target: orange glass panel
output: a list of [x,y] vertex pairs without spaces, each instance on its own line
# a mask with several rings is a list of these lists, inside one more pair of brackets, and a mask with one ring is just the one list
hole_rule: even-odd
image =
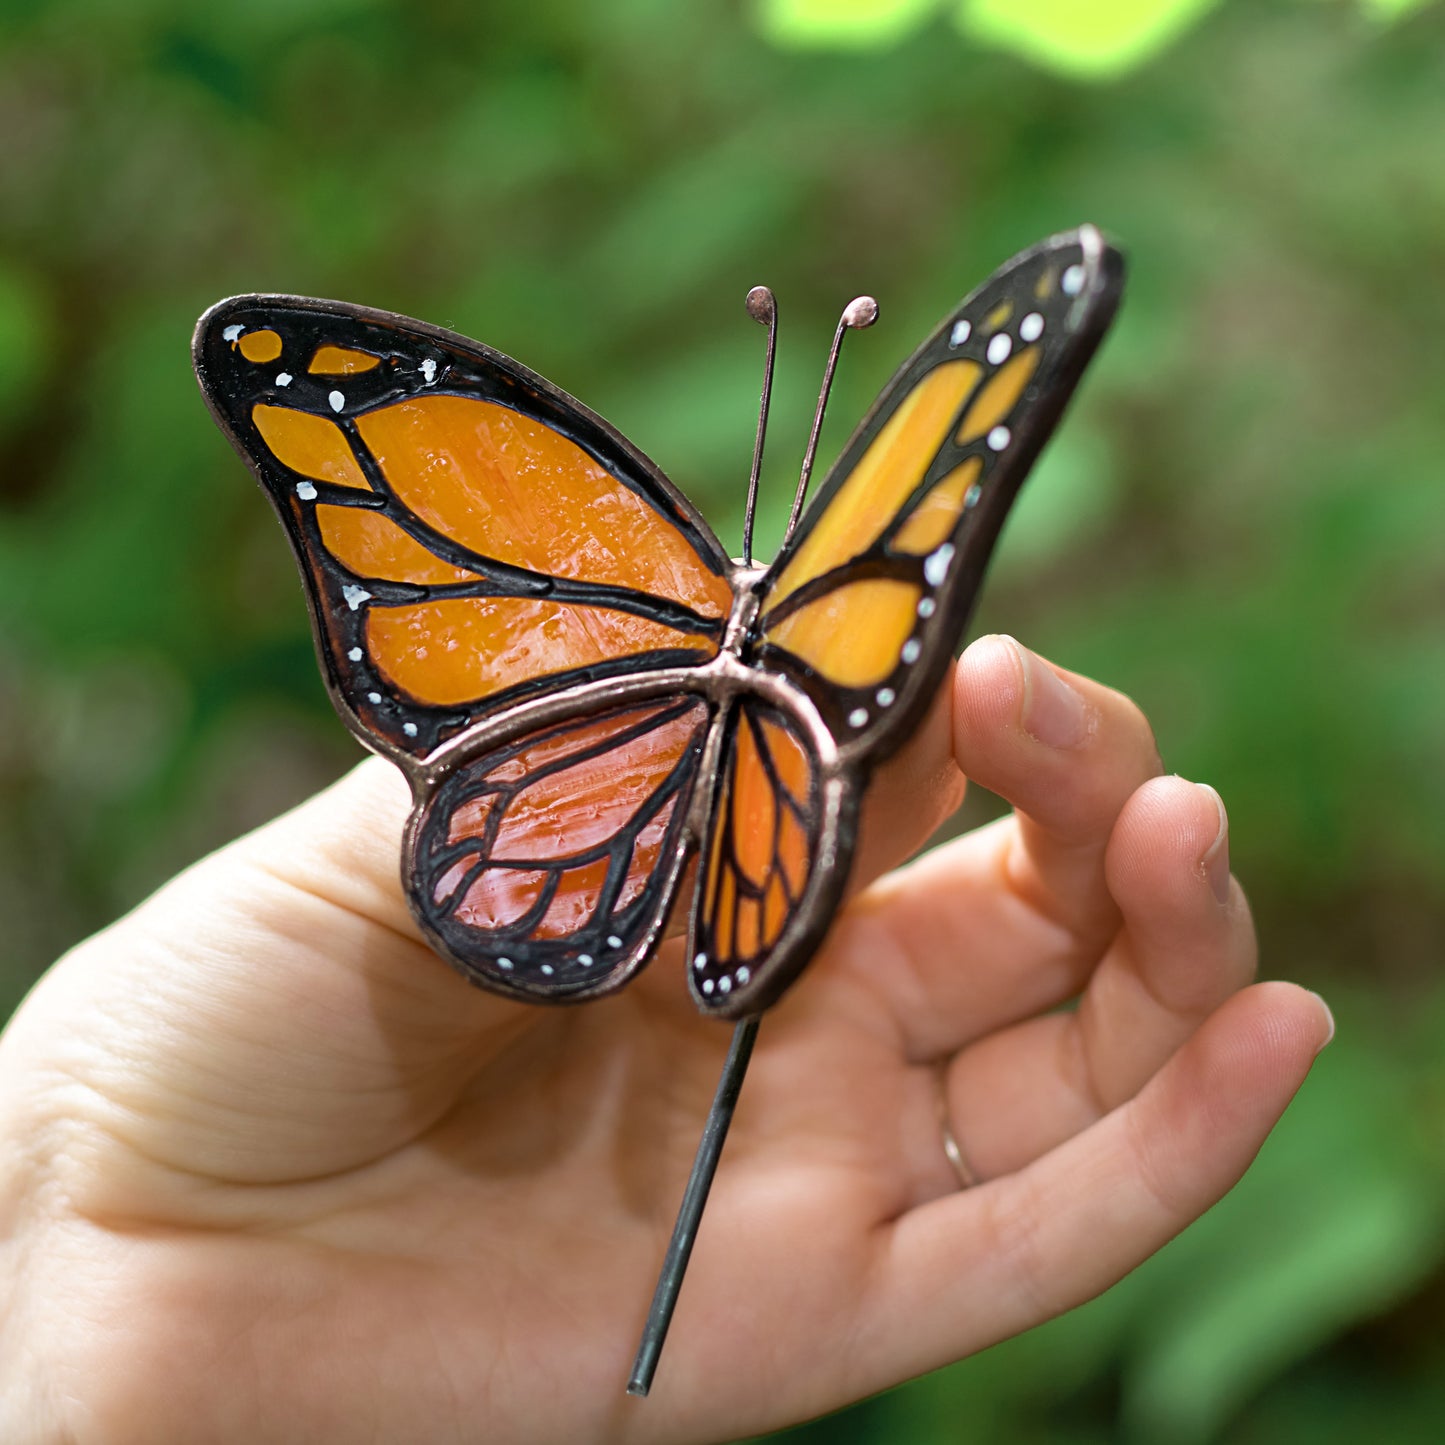
[[734,955],[734,936],[733,929],[736,888],[735,875],[731,867],[724,866],[713,915],[713,950],[717,959],[728,960]]
[[810,580],[849,560],[867,548],[916,488],[953,427],[963,401],[977,383],[984,369],[975,361],[960,359],[939,365],[920,382],[886,422],[779,577],[768,599],[771,607]]
[[807,754],[801,745],[786,728],[763,718],[760,722],[766,747],[776,772],[793,799],[801,805],[807,805],[811,792],[811,765]]
[[359,373],[372,369],[380,364],[380,357],[364,352],[325,344],[315,352],[308,368],[310,373],[324,375],[339,375]]
[[810,868],[810,851],[807,837],[801,825],[790,811],[783,809],[778,842],[778,856],[792,897],[796,899],[801,896]]
[[479,837],[484,830],[489,816],[496,800],[495,795],[482,795],[466,802],[454,811],[449,822],[447,840],[448,844],[454,844],[466,837]]
[[1041,352],[1038,347],[1031,347],[1016,354],[1000,368],[979,391],[962,420],[957,436],[958,444],[964,445],[989,431],[1012,411],[1036,370]]
[[392,682],[421,703],[447,705],[476,700],[528,680],[604,661],[661,649],[689,649],[701,658],[717,651],[714,641],[683,633],[647,619],[609,609],[517,598],[458,598],[398,607],[372,607],[367,620],[367,638],[372,660]]
[[571,441],[539,422],[500,405],[464,397],[432,395],[397,403],[357,418],[357,427],[402,501],[440,531],[485,556],[551,575],[628,586],[682,602],[709,616],[723,616],[732,605],[730,582],[709,572],[680,531]]
[[793,653],[830,680],[844,686],[861,687],[883,682],[897,668],[900,650],[913,631],[920,588],[913,584],[891,579],[869,579],[841,586],[800,608],[768,631],[768,639]]
[[736,750],[731,789],[733,842],[734,855],[743,874],[754,886],[762,888],[772,863],[778,804],[757,748],[751,727],[745,718],[740,718],[735,737]]
[[344,434],[332,420],[292,409],[263,405],[253,407],[252,418],[266,444],[281,463],[304,476],[340,485],[370,490]]
[[787,919],[788,909],[787,900],[780,878],[775,874],[770,882],[763,904],[763,914],[761,947],[770,947],[780,936]]
[[744,897],[739,904],[735,957],[752,958],[759,952],[761,940],[762,907],[758,900]]
[[507,926],[524,916],[536,903],[547,874],[541,871],[494,868],[488,868],[471,885],[461,903],[457,905],[453,915],[461,922],[482,929],[494,929]]
[[635,843],[627,877],[619,893],[614,907],[617,911],[623,909],[642,892],[647,880],[656,869],[661,859],[662,844],[677,803],[669,802],[639,832]]
[[561,872],[552,900],[542,918],[531,932],[531,936],[542,938],[564,938],[576,932],[586,924],[596,910],[609,867],[609,859],[603,858],[591,864]]
[[951,472],[928,492],[895,536],[894,545],[897,550],[920,555],[932,551],[952,534],[962,510],[967,492],[977,479],[982,469],[982,458],[974,455]]
[[985,317],[980,327],[980,334],[991,335],[1005,324],[1013,313],[1013,304],[1011,300],[1005,300],[997,306]]
[[448,900],[469,871],[478,861],[481,855],[478,851],[464,856],[447,869],[437,881],[433,891],[433,901],[437,904],[443,904]]
[[322,539],[334,558],[358,577],[421,584],[431,584],[475,580],[476,574],[442,561],[383,514],[358,507],[323,505],[316,508]]
[[[521,788],[508,807],[493,842],[492,857],[505,860],[539,862],[563,859],[609,842],[670,776],[695,733],[702,717],[702,704],[630,740],[547,773]],[[607,731],[622,732],[615,720],[607,720]]]
[[265,363],[275,360],[281,355],[283,347],[281,337],[274,331],[268,329],[248,333],[242,336],[238,343],[238,349],[245,358],[254,363]]

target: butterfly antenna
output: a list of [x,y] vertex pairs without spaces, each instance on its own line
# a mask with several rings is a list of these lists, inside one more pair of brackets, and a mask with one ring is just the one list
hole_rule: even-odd
[[752,549],[755,511],[770,403],[777,335],[777,306],[774,294],[767,286],[755,286],[748,292],[745,306],[753,318],[768,327],[768,339],[757,430],[747,497],[743,531],[743,565],[751,567],[753,560]]
[[649,1393],[711,1186],[753,1048],[760,1020],[756,1015],[737,1024],[693,1164],[656,1287],[627,1388],[628,1394],[645,1397]]
[[825,371],[819,398],[796,492],[784,539],[784,546],[793,533],[801,514],[811,477],[825,411],[845,332],[849,329],[862,329],[872,325],[878,317],[878,303],[873,297],[864,295],[856,298],[845,307],[836,328]]

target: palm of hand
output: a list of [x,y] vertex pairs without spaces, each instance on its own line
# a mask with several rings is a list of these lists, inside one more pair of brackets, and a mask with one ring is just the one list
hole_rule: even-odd
[[[1207,1207],[1241,1173],[1321,1045],[1326,1023],[1313,997],[1281,984],[1236,992],[1253,970],[1253,936],[1237,885],[1217,900],[1202,862],[1220,825],[1214,805],[1193,785],[1161,778],[1143,719],[1118,695],[1072,678],[1089,725],[1066,747],[1040,710],[1047,664],[989,640],[959,669],[953,721],[940,709],[913,750],[879,778],[863,874],[905,854],[959,798],[951,757],[1016,801],[1023,812],[878,883],[855,901],[807,977],[766,1020],[653,1397],[644,1404],[621,1394],[643,1313],[726,1044],[726,1029],[696,1017],[668,952],[619,997],[582,1009],[530,1010],[471,991],[417,941],[394,876],[405,789],[384,765],[369,764],[298,812],[199,866],[55,969],[0,1048],[12,1255],[27,1260],[17,1319],[54,1362],[32,1408],[80,1408],[104,1440],[409,1440],[731,1439],[816,1413],[992,1342],[1097,1292]],[[939,1146],[936,1102],[942,1078],[971,1164],[988,1185],[961,1193]],[[1083,990],[1076,1014],[1044,1012]]]

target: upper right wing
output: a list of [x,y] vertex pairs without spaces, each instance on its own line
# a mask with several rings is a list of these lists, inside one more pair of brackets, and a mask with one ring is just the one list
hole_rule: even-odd
[[762,582],[755,660],[798,677],[835,734],[844,757],[871,763],[901,743],[931,701],[977,596],[986,564],[1011,503],[1116,311],[1123,284],[1123,256],[1088,226],[1053,238],[1013,259],[963,302],[895,376],[848,443],[806,515]]

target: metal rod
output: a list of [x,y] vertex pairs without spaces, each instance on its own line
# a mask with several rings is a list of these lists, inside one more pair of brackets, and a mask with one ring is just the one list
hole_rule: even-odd
[[871,325],[877,320],[878,304],[872,296],[860,296],[851,301],[844,309],[836,328],[827,363],[803,464],[783,542],[784,546],[792,535],[801,514],[811,477],[825,412],[845,330],[861,329]]
[[627,1393],[644,1397],[649,1393],[720,1156],[752,1052],[760,1020],[756,1015],[737,1024],[699,1145],[664,1260],[627,1387]]
[[770,404],[777,336],[777,309],[775,296],[767,286],[755,286],[749,292],[746,299],[747,310],[753,318],[768,327],[768,340],[757,430],[743,526],[743,565],[751,567],[753,560],[753,537],[755,512]]

